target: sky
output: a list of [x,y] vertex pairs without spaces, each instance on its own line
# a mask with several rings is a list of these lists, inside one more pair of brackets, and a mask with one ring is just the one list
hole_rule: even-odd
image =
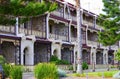
[[[103,5],[102,0],[80,0],[81,2],[81,7],[87,10],[97,14],[102,13],[102,11]],[[75,1],[73,0],[65,0],[65,1],[75,4]]]

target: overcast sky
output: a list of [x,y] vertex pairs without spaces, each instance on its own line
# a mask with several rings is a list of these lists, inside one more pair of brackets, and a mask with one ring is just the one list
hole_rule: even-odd
[[[81,7],[85,9],[93,12],[97,14],[101,13],[102,11],[103,5],[102,0],[81,0]],[[74,0],[64,0],[70,2],[75,4]]]

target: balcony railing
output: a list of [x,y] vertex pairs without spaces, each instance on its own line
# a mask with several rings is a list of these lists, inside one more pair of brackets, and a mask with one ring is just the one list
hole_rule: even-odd
[[19,33],[21,33],[27,35],[34,35],[40,37],[44,37],[45,39],[45,32],[42,32],[37,30],[33,30],[29,29],[19,28]]
[[71,42],[77,42],[77,37],[71,37]]
[[88,45],[97,47],[99,43],[94,41],[88,40],[87,43]]
[[83,20],[83,24],[87,25],[86,24],[89,26],[93,27],[95,25],[91,22],[89,22],[85,20]]
[[63,35],[64,36],[55,34],[50,33],[50,39],[59,40],[64,41],[68,41],[68,37]]
[[117,50],[118,49],[118,45],[114,45],[110,46],[112,48],[110,49]]
[[12,33],[10,34],[15,34],[15,27],[13,26],[6,26],[0,25],[0,33],[6,33],[4,34],[10,33],[8,34]]
[[63,13],[58,11],[53,11],[51,14],[61,17],[63,17]]
[[[77,42],[77,37],[71,37],[71,42]],[[86,40],[84,39],[82,39],[82,44],[86,44]]]
[[76,16],[71,16],[71,17],[73,21],[77,21],[77,20]]

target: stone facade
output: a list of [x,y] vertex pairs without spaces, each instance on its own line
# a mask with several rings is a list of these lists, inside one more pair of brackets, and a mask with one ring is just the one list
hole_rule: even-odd
[[[75,6],[68,3],[64,2],[61,0],[56,0],[58,3],[58,9],[53,12],[46,14],[43,16],[32,18],[31,19],[31,20],[24,24],[13,26],[7,26],[0,25],[0,54],[4,56],[8,62],[17,64],[26,65],[34,65],[40,62],[49,62],[51,55],[55,55],[60,59],[66,60],[70,62],[71,64],[76,63],[77,57],[78,46],[77,39],[77,34],[76,15],[76,11]],[[101,31],[102,29],[96,22],[97,15],[91,12],[81,9],[82,21],[82,47],[83,61],[87,62],[89,64],[96,64],[94,65],[101,64],[114,64],[118,63],[114,61],[114,52],[119,49],[119,45],[117,42],[115,45],[106,47],[97,41],[98,39],[98,31]],[[16,19],[17,21],[20,19]]]

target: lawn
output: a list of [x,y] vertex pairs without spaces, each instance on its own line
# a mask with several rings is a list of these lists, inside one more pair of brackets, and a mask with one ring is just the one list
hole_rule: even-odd
[[68,74],[68,76],[83,77],[87,77],[85,76],[94,77],[103,77],[101,76],[106,77],[111,77],[116,73],[119,71],[105,71],[103,72],[92,72],[80,74],[75,73],[71,75],[72,74]]

